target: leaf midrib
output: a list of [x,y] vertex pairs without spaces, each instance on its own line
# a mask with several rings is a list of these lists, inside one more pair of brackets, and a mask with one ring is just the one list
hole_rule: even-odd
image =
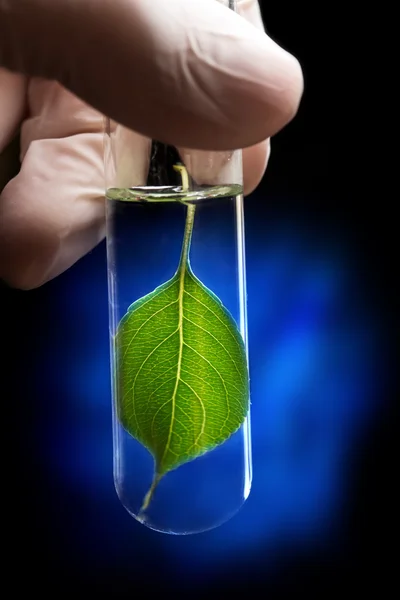
[[186,271],[186,265],[181,262],[179,276],[178,299],[178,323],[179,343],[178,360],[176,378],[174,389],[171,400],[171,418],[167,441],[163,454],[158,466],[159,470],[169,449],[170,445],[175,417],[176,403],[176,397],[180,379],[184,341],[183,336],[183,302],[184,286]]

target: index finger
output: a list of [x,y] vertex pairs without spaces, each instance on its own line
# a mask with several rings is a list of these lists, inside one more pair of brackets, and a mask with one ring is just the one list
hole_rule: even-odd
[[[0,59],[6,66],[36,76],[57,80],[89,104],[121,124],[146,136],[174,146],[208,150],[228,150],[251,146],[273,135],[295,116],[303,90],[302,73],[298,61],[260,30],[215,0],[104,0],[77,2],[66,0],[20,0],[16,2],[5,2],[6,10],[0,13]],[[258,9],[244,4],[238,10],[248,12],[251,19]]]

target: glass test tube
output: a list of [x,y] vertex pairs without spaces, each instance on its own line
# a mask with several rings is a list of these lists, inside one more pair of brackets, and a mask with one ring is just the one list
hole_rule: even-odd
[[114,481],[119,498],[129,513],[143,524],[155,530],[172,534],[201,533],[222,524],[236,513],[249,495],[252,479],[248,374],[242,152],[211,152],[174,148],[143,137],[107,119],[105,141],[107,242],[113,407]]

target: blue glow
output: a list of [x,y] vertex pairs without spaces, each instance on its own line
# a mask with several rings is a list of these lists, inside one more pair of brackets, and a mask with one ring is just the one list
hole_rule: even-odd
[[274,236],[262,247],[248,236],[247,247],[254,476],[253,490],[244,508],[232,521],[211,532],[187,538],[175,538],[151,532],[131,519],[118,502],[112,483],[112,445],[107,295],[104,244],[62,277],[48,285],[44,293],[55,295],[56,301],[46,334],[51,351],[46,359],[46,371],[53,374],[45,381],[46,394],[58,397],[61,424],[51,423],[46,430],[43,451],[49,470],[60,485],[79,494],[94,511],[80,524],[82,561],[91,560],[106,565],[114,561],[129,563],[139,552],[144,539],[149,547],[162,548],[169,571],[203,578],[233,560],[244,562],[261,547],[275,550],[284,546],[293,547],[323,536],[341,515],[339,509],[346,486],[345,460],[358,433],[375,409],[380,370],[376,320],[356,302],[354,275],[346,266],[346,255],[340,242],[310,247],[308,235],[293,226],[274,231]]

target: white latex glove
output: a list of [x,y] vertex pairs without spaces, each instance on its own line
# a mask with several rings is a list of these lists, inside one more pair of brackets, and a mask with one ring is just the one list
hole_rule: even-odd
[[269,139],[290,121],[297,112],[303,88],[301,69],[296,59],[276,45],[264,32],[257,0],[245,0],[238,3],[239,15],[213,0],[0,0],[0,82],[0,153],[21,126],[21,169],[17,177],[8,183],[0,197],[0,278],[13,287],[29,289],[39,286],[67,269],[95,246],[104,237],[103,114],[144,135],[180,147],[207,150],[228,150],[244,147],[245,194],[254,189],[264,173],[269,155]]

